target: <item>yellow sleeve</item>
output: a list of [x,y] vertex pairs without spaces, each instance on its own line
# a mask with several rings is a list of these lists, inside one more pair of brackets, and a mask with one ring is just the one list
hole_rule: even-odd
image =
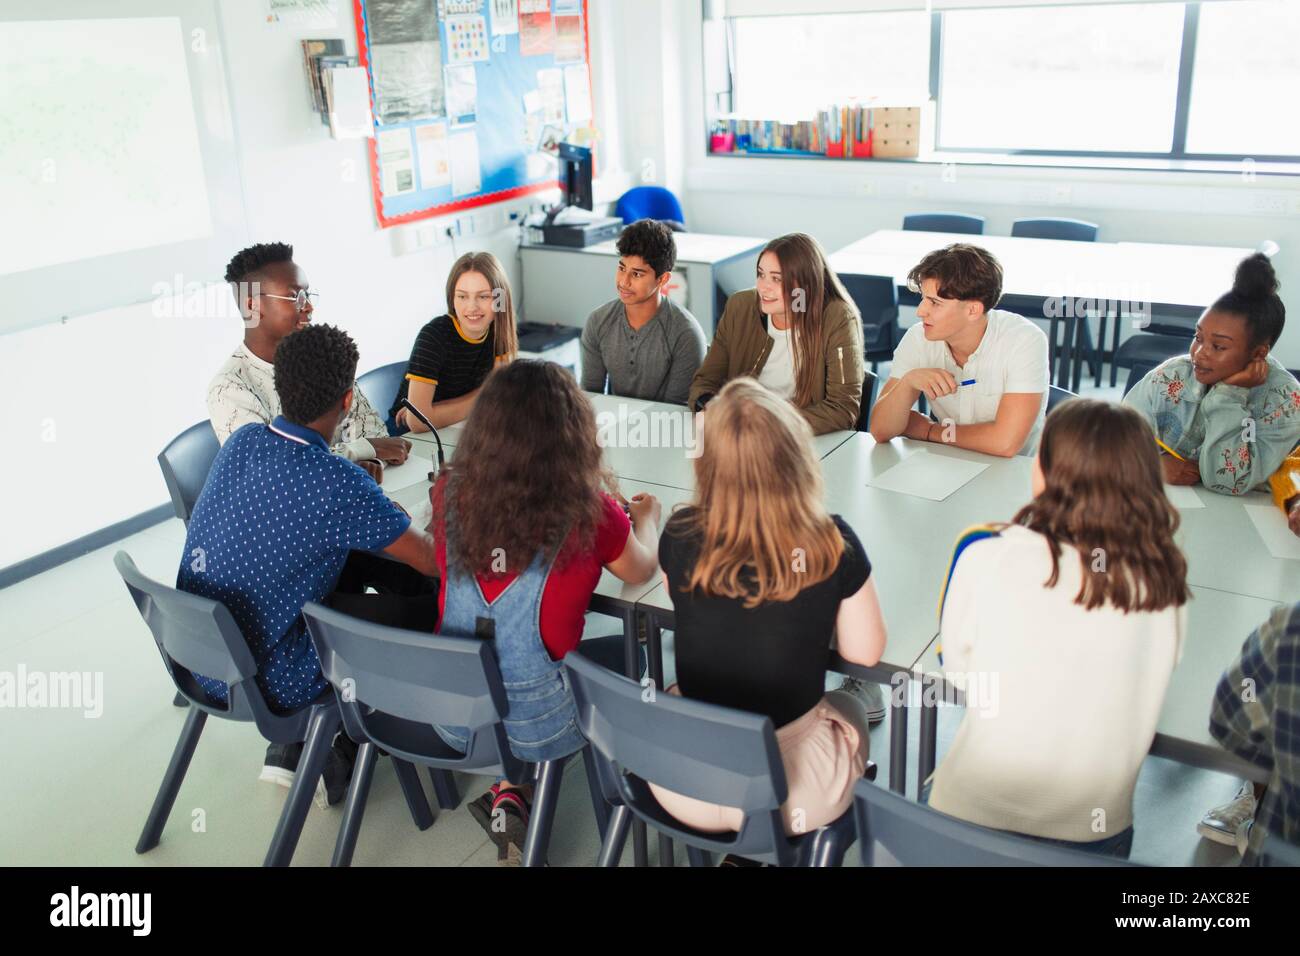
[[1286,511],[1286,501],[1300,494],[1300,449],[1293,451],[1283,462],[1276,472],[1270,477],[1269,482],[1275,504]]

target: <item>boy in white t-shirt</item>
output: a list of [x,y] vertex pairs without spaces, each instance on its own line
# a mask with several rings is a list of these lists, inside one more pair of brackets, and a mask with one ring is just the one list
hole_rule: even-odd
[[[1036,325],[1016,314],[995,308],[1001,296],[1002,268],[991,253],[974,245],[958,243],[928,254],[909,274],[909,286],[923,297],[917,311],[919,321],[906,332],[892,359],[890,376],[872,410],[869,430],[880,443],[898,436],[952,444],[958,447],[1005,457],[1034,454],[1044,418],[1049,381],[1048,338]],[[935,421],[912,409],[921,393],[928,399]]]

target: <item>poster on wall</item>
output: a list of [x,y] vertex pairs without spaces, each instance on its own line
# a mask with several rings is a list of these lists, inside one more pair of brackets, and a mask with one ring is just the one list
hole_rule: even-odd
[[443,113],[442,54],[435,8],[425,0],[369,0],[367,11],[369,19],[370,66],[374,91],[376,119],[382,125],[438,116]]

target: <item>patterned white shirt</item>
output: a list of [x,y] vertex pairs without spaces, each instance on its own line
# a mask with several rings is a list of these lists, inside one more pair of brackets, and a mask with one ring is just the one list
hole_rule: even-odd
[[[243,425],[253,422],[268,424],[281,413],[280,401],[274,386],[273,365],[261,359],[241,343],[208,385],[207,404],[212,426],[221,445]],[[340,424],[331,444],[331,451],[354,462],[375,458],[377,453],[368,438],[389,436],[384,421],[375,411],[358,386],[353,393],[353,401],[348,413]]]

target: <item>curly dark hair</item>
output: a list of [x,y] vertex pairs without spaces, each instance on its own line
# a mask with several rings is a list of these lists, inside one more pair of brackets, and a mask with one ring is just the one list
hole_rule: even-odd
[[1053,588],[1058,582],[1063,545],[1074,545],[1082,565],[1082,584],[1074,602],[1090,610],[1107,603],[1122,611],[1156,611],[1185,604],[1191,597],[1186,583],[1187,563],[1174,538],[1181,518],[1166,496],[1154,433],[1140,413],[1130,407],[1092,399],[1076,398],[1061,403],[1046,419],[1039,446],[1039,461],[1044,477],[1045,489],[1014,516],[1013,521],[1046,536],[1054,569],[1044,586]]
[[359,354],[354,342],[347,333],[333,326],[312,324],[284,338],[277,346],[274,357],[274,381],[284,417],[297,424],[306,425],[324,414],[354,386]]
[[1240,262],[1237,268],[1232,289],[1215,301],[1211,309],[1241,316],[1247,325],[1251,349],[1265,343],[1271,348],[1276,345],[1285,325],[1285,307],[1278,293],[1279,283],[1270,260],[1263,253],[1255,253]]
[[652,219],[643,219],[634,222],[625,227],[617,240],[616,247],[619,256],[639,256],[653,269],[656,276],[660,276],[671,271],[675,264],[676,248],[672,230],[666,223]]
[[[456,449],[455,461],[432,491],[433,520],[431,530],[436,539],[448,541],[447,561],[468,573],[485,574],[502,569],[493,560],[503,554],[505,572],[523,572],[539,552],[554,555],[560,568],[573,556],[591,549],[605,506],[601,494],[615,489],[613,476],[604,468],[593,407],[570,373],[554,363],[534,360],[516,360],[491,372],[481,388]],[[447,520],[453,523],[453,536],[447,538]]]
[[1003,269],[997,259],[988,251],[978,246],[964,243],[954,243],[928,254],[908,273],[908,285],[912,292],[919,293],[921,281],[935,278],[938,282],[937,292],[940,297],[965,301],[980,301],[988,312],[996,307],[1002,296]]
[[247,280],[259,273],[265,266],[276,263],[291,261],[293,256],[293,245],[279,242],[253,244],[234,255],[226,267],[225,280],[229,283],[236,283]]

